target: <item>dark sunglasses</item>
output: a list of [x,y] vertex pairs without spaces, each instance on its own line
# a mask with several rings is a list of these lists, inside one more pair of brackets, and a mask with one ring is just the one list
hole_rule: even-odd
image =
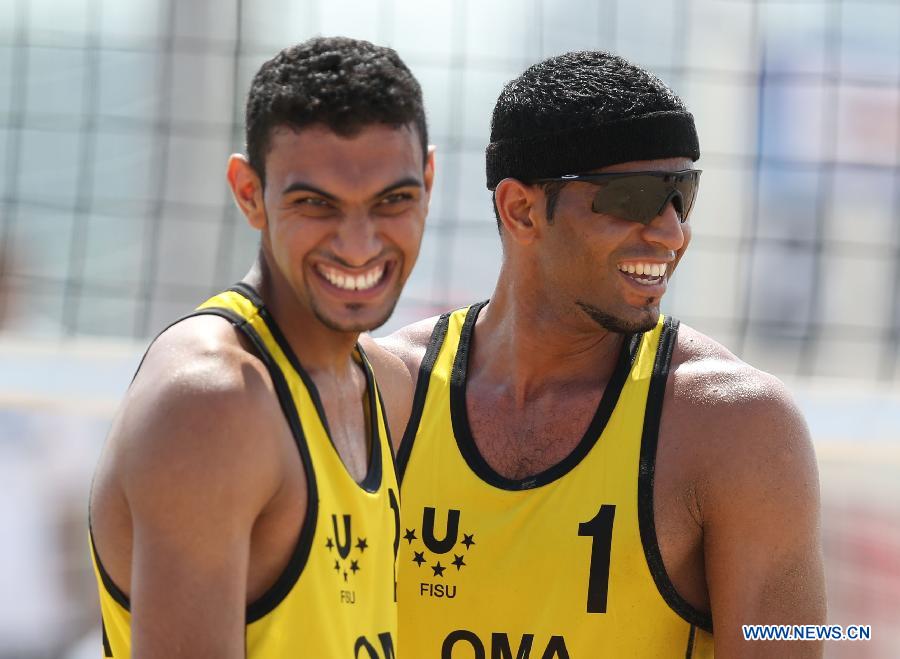
[[677,171],[649,171],[591,174],[574,174],[557,177],[538,179],[534,182],[551,182],[556,181],[569,182],[582,181],[598,186],[592,205],[593,212],[606,214],[647,225],[662,212],[670,200],[683,223],[688,218],[696,198],[701,170],[690,169]]

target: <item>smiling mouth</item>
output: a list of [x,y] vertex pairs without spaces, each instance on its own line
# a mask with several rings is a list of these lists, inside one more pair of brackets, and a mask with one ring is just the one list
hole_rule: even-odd
[[388,269],[384,262],[358,274],[352,274],[321,264],[315,266],[317,272],[332,285],[340,289],[350,291],[365,291],[373,288],[382,282]]
[[619,271],[636,283],[649,286],[659,284],[665,281],[665,276],[668,264],[664,263],[634,262],[636,263],[618,264]]

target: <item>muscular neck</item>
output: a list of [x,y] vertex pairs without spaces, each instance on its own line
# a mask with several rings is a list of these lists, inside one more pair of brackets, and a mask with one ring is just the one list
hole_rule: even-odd
[[485,385],[505,388],[505,394],[513,397],[517,405],[523,406],[547,390],[563,387],[595,386],[609,378],[615,367],[623,337],[598,326],[574,305],[569,309],[561,309],[558,302],[547,296],[551,294],[530,283],[531,278],[514,276],[504,266],[490,302],[480,315],[476,327],[469,372]]
[[261,251],[256,262],[243,280],[257,290],[303,367],[314,376],[318,373],[331,375],[339,379],[355,370],[352,354],[359,336],[359,332],[340,332],[325,326],[308,307],[299,302],[287,282],[276,268],[269,267],[264,255]]

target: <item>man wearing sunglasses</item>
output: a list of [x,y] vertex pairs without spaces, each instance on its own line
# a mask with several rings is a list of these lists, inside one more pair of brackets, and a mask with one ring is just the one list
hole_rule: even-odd
[[503,252],[501,272],[491,300],[415,324],[384,340],[397,363],[379,362],[398,392],[403,378],[415,395],[398,454],[402,508],[398,562],[401,653],[411,657],[655,657],[820,657],[821,643],[744,642],[742,624],[814,624],[825,620],[816,462],[804,421],[781,382],[740,361],[717,342],[659,312],[661,297],[691,238],[690,214],[697,194],[699,146],[693,119],[680,99],[650,72],[603,52],[577,52],[543,60],[506,85],[495,106],[487,158],[487,185],[493,193]]

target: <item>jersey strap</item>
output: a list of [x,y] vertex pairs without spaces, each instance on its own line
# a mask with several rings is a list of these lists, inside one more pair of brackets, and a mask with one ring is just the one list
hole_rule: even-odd
[[[265,365],[299,455],[307,484],[307,506],[302,528],[284,570],[264,594],[246,607],[246,656],[250,659],[273,659],[290,656],[394,658],[396,635],[396,555],[399,533],[398,485],[382,400],[369,362],[359,346],[353,353],[366,378],[366,399],[370,456],[366,477],[359,483],[348,472],[332,440],[323,404],[313,380],[303,367],[256,290],[242,283],[205,301],[190,316],[213,315],[226,319],[246,338],[254,355]],[[128,600],[105,571],[90,539],[100,594],[105,656],[124,657],[130,656],[130,616]]]
[[566,438],[571,453],[541,471],[518,479],[497,471],[479,450],[492,438],[476,435],[484,425],[471,425],[467,406],[469,365],[478,316],[485,302],[442,316],[435,325],[417,380],[413,412],[397,459],[402,475],[401,543],[398,556],[400,632],[404,656],[464,659],[471,657],[639,657],[708,659],[712,654],[711,620],[677,595],[661,562],[653,517],[653,481],[656,445],[665,389],[677,336],[678,321],[663,317],[649,331],[621,338],[617,361],[589,403],[593,410],[582,435]]

